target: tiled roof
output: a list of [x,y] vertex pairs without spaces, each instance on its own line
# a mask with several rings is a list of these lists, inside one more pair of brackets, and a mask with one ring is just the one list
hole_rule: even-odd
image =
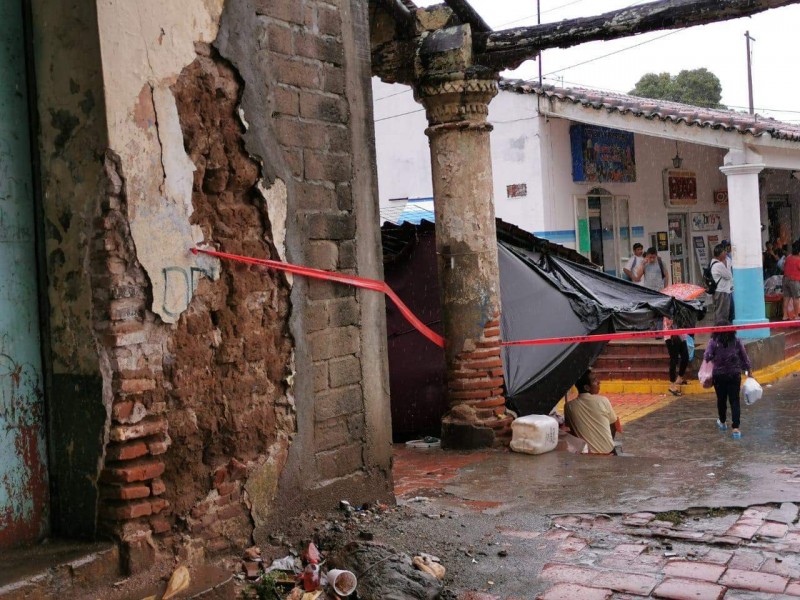
[[541,86],[520,80],[501,80],[500,89],[521,93],[534,94],[558,101],[571,103],[600,110],[630,115],[651,120],[655,119],[691,126],[735,132],[756,137],[767,135],[775,139],[800,142],[800,125],[783,122],[762,116],[726,110],[704,108],[675,102],[637,97],[619,93],[582,88],[561,88],[547,85]]

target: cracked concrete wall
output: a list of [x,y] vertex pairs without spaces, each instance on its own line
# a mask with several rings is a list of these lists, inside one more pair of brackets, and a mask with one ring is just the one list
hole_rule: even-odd
[[175,323],[192,299],[197,274],[216,279],[219,267],[210,261],[198,261],[188,250],[203,239],[201,232],[189,224],[192,211],[191,196],[194,166],[183,148],[183,140],[174,96],[170,89],[181,71],[196,58],[195,43],[209,43],[215,39],[224,0],[187,0],[165,3],[154,0],[121,3],[110,0],[101,0],[97,2],[110,147],[120,157],[128,190],[128,214],[139,261],[148,275],[152,285],[152,311],[168,323]]

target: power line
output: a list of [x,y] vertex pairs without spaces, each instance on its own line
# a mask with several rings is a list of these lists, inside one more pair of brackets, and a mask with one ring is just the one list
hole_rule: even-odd
[[407,112],[380,118],[373,121],[378,122],[396,118],[424,111],[424,107],[416,110],[410,111]]
[[414,91],[410,88],[405,90],[386,95],[379,98],[375,98],[373,101],[375,102],[389,98],[399,95],[411,92],[412,91]]
[[[551,12],[585,1],[586,0],[575,0],[543,11],[541,11],[541,15]],[[509,25],[521,22],[537,16],[537,14],[527,15],[527,16],[504,23],[497,26],[499,28],[505,27]]]
[[593,58],[582,62],[549,72],[545,76],[551,75],[557,73],[590,63],[637,47],[650,43],[681,32],[685,30],[685,28],[672,31],[665,34],[615,51],[602,55]]

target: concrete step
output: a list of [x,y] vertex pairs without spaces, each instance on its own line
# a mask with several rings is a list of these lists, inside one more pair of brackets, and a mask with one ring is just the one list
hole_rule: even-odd
[[55,540],[37,545],[3,551],[0,560],[0,600],[40,600],[79,598],[84,590],[100,581],[114,581],[120,578],[120,561],[118,547],[110,542],[88,543]]

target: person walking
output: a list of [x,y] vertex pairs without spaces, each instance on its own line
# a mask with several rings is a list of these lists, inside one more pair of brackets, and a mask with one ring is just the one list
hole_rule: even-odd
[[733,284],[731,271],[727,265],[727,253],[724,244],[719,244],[714,247],[713,252],[714,256],[710,266],[711,275],[716,284],[716,289],[713,296],[715,311],[715,322],[726,321],[730,322],[734,319],[733,311],[732,296]]
[[793,320],[800,312],[800,240],[796,240],[792,245],[792,254],[786,257],[784,264],[784,268],[782,288],[783,292],[783,320]]
[[[713,363],[712,377],[717,399],[718,418],[717,425],[721,431],[727,431],[727,408],[730,403],[732,424],[732,438],[741,439],[740,422],[740,397],[741,375],[743,371],[747,376],[752,368],[750,361],[743,344],[736,336],[736,332],[717,332],[712,335],[704,354],[704,359]],[[731,321],[723,320],[715,322],[717,326],[729,326]]]
[[641,285],[654,291],[659,291],[666,286],[666,271],[662,261],[654,247],[649,247],[645,254],[644,259],[638,267],[635,273],[637,278],[635,280]]
[[[689,354],[687,340],[688,335],[672,335],[665,338],[665,342],[669,353],[669,376],[670,384],[669,391],[673,396],[678,396],[682,395],[681,386],[687,382],[684,378],[689,361]],[[664,329],[669,330],[675,328],[672,320],[664,317]]]

